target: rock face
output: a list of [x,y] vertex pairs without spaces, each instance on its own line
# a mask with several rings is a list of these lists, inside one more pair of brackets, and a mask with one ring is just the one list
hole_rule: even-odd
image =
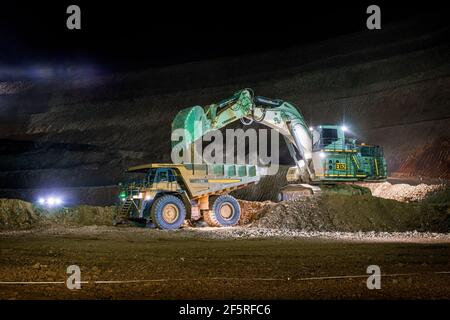
[[[18,193],[27,200],[34,200],[37,190],[69,188],[74,202],[104,205],[112,203],[114,196],[87,197],[84,188],[96,188],[114,185],[123,178],[123,170],[130,165],[151,162],[170,162],[170,128],[172,119],[180,109],[191,106],[209,104],[229,96],[238,89],[252,87],[257,94],[289,101],[298,106],[310,124],[345,122],[365,141],[383,146],[391,175],[450,179],[450,107],[450,31],[448,25],[415,20],[384,27],[381,31],[373,32],[369,31],[338,38],[302,48],[291,48],[276,52],[198,62],[121,74],[104,74],[86,73],[70,78],[48,77],[37,80],[0,81],[0,197]],[[282,162],[289,163],[287,150],[282,150]]]

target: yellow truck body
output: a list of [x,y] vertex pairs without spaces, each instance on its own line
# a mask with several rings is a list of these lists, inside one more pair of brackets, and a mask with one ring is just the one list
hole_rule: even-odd
[[[127,216],[134,218],[144,219],[164,229],[172,229],[169,224],[158,223],[159,218],[164,219],[164,209],[168,212],[167,216],[178,217],[177,224],[179,223],[184,210],[186,219],[197,220],[204,218],[207,223],[212,226],[222,226],[235,225],[239,218],[235,215],[240,215],[240,208],[238,203],[228,192],[259,182],[260,177],[257,167],[253,165],[225,164],[179,164],[157,163],[136,166],[129,168],[127,172],[144,174],[143,178],[134,180],[133,182],[123,186],[120,194],[121,202],[120,212],[122,216]],[[163,211],[158,218],[158,207]],[[182,200],[183,208],[180,204],[175,198]],[[167,202],[167,209],[163,206],[161,202]],[[166,200],[160,200],[164,196]]]

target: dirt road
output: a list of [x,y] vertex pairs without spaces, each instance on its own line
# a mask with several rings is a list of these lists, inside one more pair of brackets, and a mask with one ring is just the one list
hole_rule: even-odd
[[[190,230],[180,230],[173,232],[136,228],[85,227],[81,228],[59,228],[41,231],[4,233],[0,235],[0,299],[253,299],[361,299],[450,298],[450,273],[441,273],[450,271],[450,244],[448,240],[422,241],[363,241],[299,237],[288,239],[277,238],[255,239],[212,239],[201,232]],[[67,266],[74,264],[81,268],[82,290],[68,290],[65,285]],[[373,264],[380,265],[382,274],[380,290],[368,290],[366,268]],[[16,281],[29,282],[25,284],[11,284]]]

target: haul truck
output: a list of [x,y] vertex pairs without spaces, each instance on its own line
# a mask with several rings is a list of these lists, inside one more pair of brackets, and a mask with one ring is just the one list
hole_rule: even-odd
[[119,197],[122,203],[120,209],[121,216],[126,216],[132,219],[139,219],[151,222],[161,229],[178,229],[186,219],[198,220],[201,216],[211,226],[233,226],[238,223],[241,211],[238,201],[226,193],[256,183],[260,180],[260,176],[255,165],[215,164],[149,164],[132,167],[126,170],[130,173],[141,173],[143,177],[123,186]]

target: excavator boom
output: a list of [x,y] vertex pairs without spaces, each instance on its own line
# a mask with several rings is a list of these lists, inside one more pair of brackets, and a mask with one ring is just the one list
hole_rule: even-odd
[[[258,122],[278,131],[285,139],[289,146],[291,154],[295,161],[299,170],[311,178],[314,178],[314,172],[310,165],[312,157],[312,136],[299,110],[293,105],[282,100],[277,100],[259,96],[254,97],[252,89],[244,89],[237,92],[231,97],[214,104],[209,105],[204,108],[200,106],[196,106],[181,110],[177,115],[172,124],[172,132],[181,129],[185,131],[184,140],[180,142],[173,142],[172,147],[178,146],[182,143],[185,150],[190,150],[189,146],[206,134],[211,131],[220,129],[231,123],[239,120],[245,124],[249,124],[253,122]],[[301,157],[298,161],[292,146],[297,150]]]

